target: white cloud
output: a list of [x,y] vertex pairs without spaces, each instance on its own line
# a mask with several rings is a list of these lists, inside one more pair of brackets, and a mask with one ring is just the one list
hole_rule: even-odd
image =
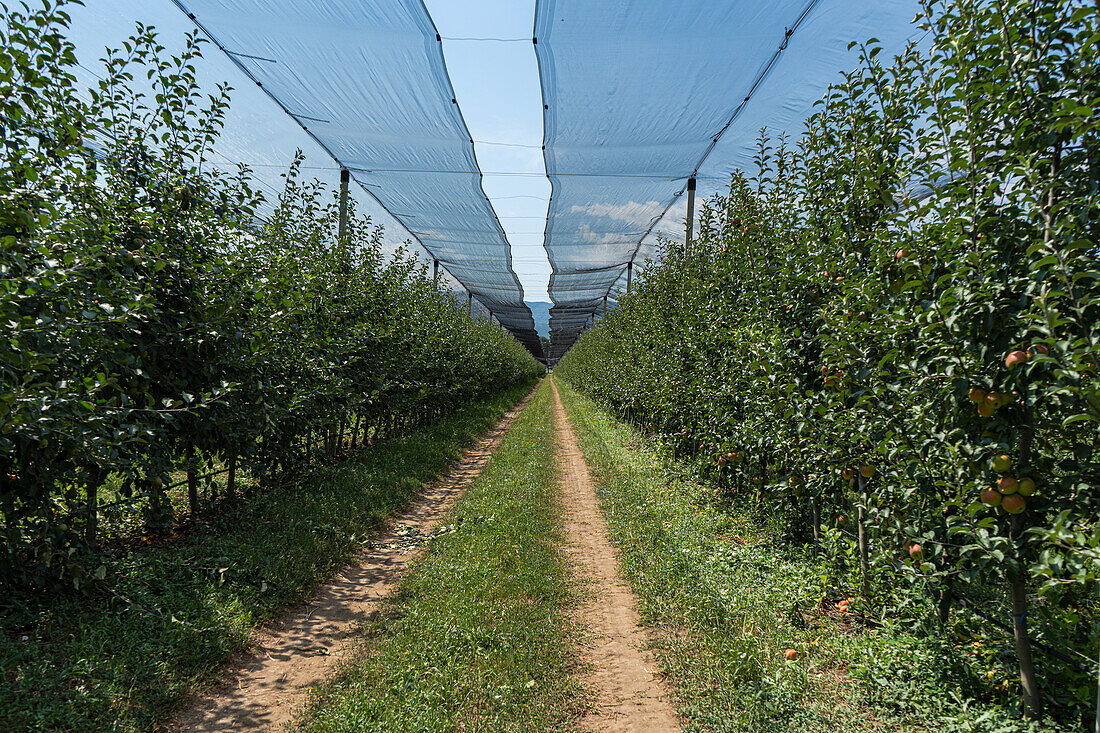
[[606,217],[613,220],[626,222],[637,228],[646,227],[662,211],[663,207],[659,201],[651,201],[644,203],[631,201],[625,204],[616,204],[600,203],[583,206],[572,206],[568,212],[572,214],[585,213],[591,216]]
[[578,230],[578,234],[587,241],[600,245],[620,244],[624,244],[626,239],[621,233],[608,233],[600,234],[594,231],[589,224],[585,224]]

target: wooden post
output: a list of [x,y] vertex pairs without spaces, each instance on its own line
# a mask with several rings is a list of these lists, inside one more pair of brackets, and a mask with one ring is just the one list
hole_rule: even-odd
[[437,285],[439,281],[439,274],[440,270],[439,265],[439,261],[433,258],[433,280]]
[[348,192],[350,177],[350,171],[346,168],[341,168],[340,177],[339,208],[338,239],[343,242],[347,232],[347,214]]
[[467,292],[467,299],[468,313],[472,314],[472,292]]
[[696,185],[696,179],[693,175],[689,180],[687,186],[687,195],[688,193],[687,207],[685,249],[689,249],[693,236],[693,227]]
[[626,288],[626,292],[629,293],[631,286],[633,263],[632,259],[631,261],[627,263],[626,278],[627,276]]

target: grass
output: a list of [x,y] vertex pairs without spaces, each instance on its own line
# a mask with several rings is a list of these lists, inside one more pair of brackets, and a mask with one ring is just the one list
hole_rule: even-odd
[[552,396],[545,382],[498,448],[481,476],[473,483],[448,522],[456,531],[433,539],[424,556],[376,620],[364,626],[360,655],[317,694],[302,726],[306,731],[541,731],[567,728],[578,698],[571,648],[574,626],[567,616],[575,601],[569,579],[569,567],[560,550],[562,531],[555,496],[558,484],[552,416]]
[[363,451],[343,463],[321,469],[297,485],[271,490],[223,511],[193,533],[165,547],[144,547],[108,557],[102,591],[91,598],[0,599],[0,730],[141,731],[162,722],[184,696],[211,683],[231,654],[245,649],[252,631],[288,605],[306,599],[314,587],[340,567],[387,515],[401,508],[418,489],[438,475],[534,385],[526,382],[404,436]]
[[[749,516],[714,502],[714,489],[696,481],[690,467],[675,462],[640,435],[558,379],[559,389],[594,477],[609,529],[646,624],[654,628],[654,651],[681,704],[687,731],[962,731],[985,732],[1079,730],[1050,723],[1028,724],[1013,713],[1009,692],[999,691],[987,672],[993,663],[976,644],[950,644],[912,619],[932,617],[931,608],[866,625],[853,623],[835,610],[841,596],[832,583],[833,570],[804,549],[781,545],[773,532]],[[919,604],[920,593],[900,589],[901,598]],[[789,648],[798,654],[791,662],[783,657]]]

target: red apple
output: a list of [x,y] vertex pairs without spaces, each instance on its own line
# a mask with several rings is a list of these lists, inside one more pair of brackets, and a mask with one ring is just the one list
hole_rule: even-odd
[[1002,503],[1003,497],[996,489],[990,487],[982,490],[980,496],[981,502],[989,506],[994,507],[999,505]]
[[866,464],[860,467],[860,474],[865,478],[869,478],[873,476],[875,472],[875,467],[869,464]]
[[1005,368],[1012,369],[1028,360],[1028,356],[1027,352],[1020,350],[1014,350],[1007,355],[1005,359]]
[[1004,495],[1009,495],[1015,493],[1018,488],[1018,483],[1016,479],[1011,477],[1006,476],[1000,478],[998,481],[998,490]]
[[987,394],[985,390],[978,388],[971,388],[968,393],[968,397],[973,403],[981,404],[985,402]]
[[1015,494],[1004,497],[1002,505],[1006,512],[1013,514],[1019,514],[1026,508],[1027,502],[1026,498],[1017,494]]
[[792,649],[787,649],[784,653],[785,660],[791,661],[797,659],[798,654],[796,650]]
[[911,558],[918,563],[924,561],[923,547],[918,543],[914,543],[909,546],[908,551]]

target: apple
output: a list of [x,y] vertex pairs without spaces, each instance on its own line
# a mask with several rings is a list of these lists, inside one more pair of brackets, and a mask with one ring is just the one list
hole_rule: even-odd
[[968,393],[968,397],[973,403],[981,404],[985,402],[987,395],[986,391],[980,388],[971,388]]
[[873,476],[875,472],[875,467],[869,464],[866,464],[860,467],[860,474],[865,478],[869,478]]
[[1019,514],[1026,508],[1027,502],[1026,498],[1017,494],[1004,497],[1002,505],[1006,512],[1013,514]]
[[978,406],[976,411],[983,417],[988,417],[992,416],[995,408],[990,404],[986,403]]
[[1044,344],[1035,344],[1032,348],[1036,353],[1044,355],[1049,355],[1049,348]]
[[785,660],[791,661],[797,659],[798,654],[796,650],[792,649],[787,649],[784,653]]
[[1006,473],[1012,466],[1012,460],[1008,455],[1002,454],[993,459],[992,466],[995,471],[999,473]]
[[1019,480],[1017,488],[1017,493],[1022,496],[1031,496],[1036,491],[1036,485],[1034,480],[1028,476]]
[[1007,355],[1005,359],[1005,368],[1012,369],[1028,360],[1028,356],[1027,352],[1020,350],[1014,350]]
[[1005,476],[1000,478],[997,483],[998,485],[998,490],[1004,495],[1009,495],[1015,493],[1018,488],[1018,481],[1014,478]]
[[899,261],[904,259],[909,255],[906,249],[901,249],[896,252],[895,259]]
[[1002,503],[1003,497],[996,489],[990,487],[982,490],[980,496],[980,501],[988,506],[993,507],[1000,505]]
[[918,543],[914,543],[909,546],[908,551],[911,558],[918,563],[924,561],[923,547]]
[[848,518],[843,515],[839,515],[836,523],[840,526],[845,526],[848,522]]

